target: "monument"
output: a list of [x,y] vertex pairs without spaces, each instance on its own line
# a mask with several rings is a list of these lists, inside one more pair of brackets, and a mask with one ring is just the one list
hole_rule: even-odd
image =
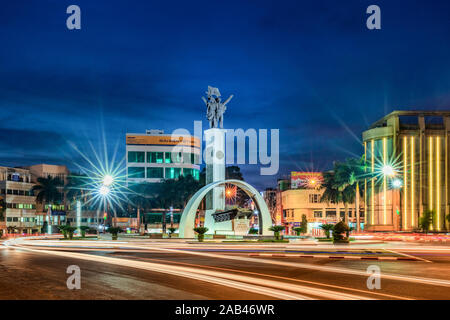
[[[206,197],[206,206],[204,226],[208,228],[207,234],[223,234],[228,235],[243,234],[242,227],[242,221],[236,220],[243,215],[231,214],[231,211],[225,211],[225,184],[230,184],[235,185],[240,188],[254,201],[259,217],[259,233],[262,235],[271,235],[274,233],[268,230],[272,223],[268,208],[264,200],[257,190],[247,183],[240,180],[225,180],[225,131],[223,128],[223,117],[227,105],[233,97],[233,94],[223,103],[219,89],[214,87],[208,86],[207,97],[202,97],[207,109],[206,115],[210,125],[210,128],[204,131],[205,149],[206,179],[206,185],[193,195],[184,209],[181,218],[179,230],[179,236],[182,238],[194,238],[195,235],[193,230],[195,221],[195,216],[202,199]],[[239,225],[239,231],[234,229]]]

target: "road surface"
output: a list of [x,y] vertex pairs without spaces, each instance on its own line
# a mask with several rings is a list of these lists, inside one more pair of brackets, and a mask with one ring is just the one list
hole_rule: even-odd
[[[116,242],[100,241],[23,240],[0,246],[0,299],[192,299],[196,300],[213,299],[282,299],[286,300],[301,299],[450,299],[450,247],[397,243],[358,246],[354,245],[337,248],[331,245],[312,246],[295,244],[203,244],[180,241],[142,241],[124,240]],[[66,270],[69,265],[78,265],[81,271],[81,290],[68,290],[66,283],[68,276]],[[378,266],[381,272],[380,289],[367,289],[368,266]],[[380,257],[392,260],[374,260]],[[412,260],[393,260],[397,258],[403,258]]]

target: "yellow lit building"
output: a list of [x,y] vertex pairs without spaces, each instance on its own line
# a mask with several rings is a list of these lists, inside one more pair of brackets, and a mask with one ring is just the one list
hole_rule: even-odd
[[[419,220],[425,210],[433,210],[434,214],[432,230],[439,231],[446,229],[445,217],[449,214],[449,158],[450,111],[441,112],[417,111],[394,111],[373,124],[367,131],[363,132],[364,153],[367,164],[366,169],[372,176],[365,180],[365,196],[364,194],[366,230],[373,231],[410,231],[418,228]],[[385,167],[390,167],[394,170],[389,174],[383,173]],[[398,185],[392,184],[395,179]]]

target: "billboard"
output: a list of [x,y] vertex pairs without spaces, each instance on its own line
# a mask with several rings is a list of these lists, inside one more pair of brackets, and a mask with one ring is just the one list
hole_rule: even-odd
[[307,189],[316,189],[320,188],[323,181],[323,177],[321,172],[300,172],[294,171],[296,172],[291,172],[291,188],[294,189],[302,188]]
[[126,135],[126,145],[164,145],[177,146],[175,145],[196,147],[200,148],[200,141],[197,137],[189,136],[182,136],[160,135]]

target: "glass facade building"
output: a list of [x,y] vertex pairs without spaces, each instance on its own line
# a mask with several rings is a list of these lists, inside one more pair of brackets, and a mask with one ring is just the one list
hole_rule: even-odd
[[165,179],[176,179],[183,175],[185,177],[189,175],[199,180],[200,146],[200,139],[192,136],[182,136],[172,137],[159,130],[147,130],[146,134],[126,134],[126,141],[127,165],[127,180],[129,183],[138,182],[160,182]]
[[[369,130],[363,132],[364,153],[368,178],[364,182],[365,189],[364,198],[366,230],[379,231],[411,231],[419,228],[419,222],[425,211],[431,210],[433,214],[432,230],[437,231],[448,229],[445,218],[449,213],[449,165],[448,160],[449,154],[450,112],[394,111],[372,125]],[[393,174],[388,175],[382,171],[387,167],[393,168]],[[392,185],[396,179],[396,186]]]

